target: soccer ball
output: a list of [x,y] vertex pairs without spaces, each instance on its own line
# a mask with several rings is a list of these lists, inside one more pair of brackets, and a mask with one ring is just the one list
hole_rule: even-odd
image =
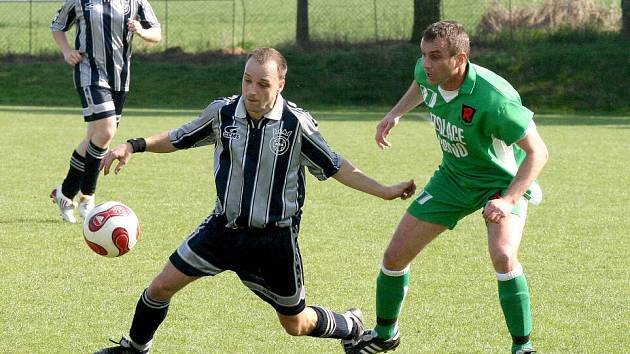
[[108,201],[95,206],[90,212],[84,220],[83,231],[84,238],[91,250],[100,255],[108,257],[117,257],[123,255],[131,250],[135,245],[140,236],[140,230],[139,221],[135,213],[127,206],[119,202],[113,201]]

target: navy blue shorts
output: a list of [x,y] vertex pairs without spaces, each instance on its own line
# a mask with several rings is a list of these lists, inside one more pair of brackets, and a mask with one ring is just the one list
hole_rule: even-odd
[[117,124],[120,121],[123,109],[123,106],[127,95],[127,91],[113,91],[110,89],[92,85],[93,86],[78,87],[77,89],[83,110],[84,121],[88,122],[115,116]]
[[234,229],[225,227],[227,220],[223,215],[210,215],[178,248],[170,257],[171,263],[180,271],[189,276],[214,276],[226,270],[234,271],[245,285],[258,296],[272,306],[278,312],[284,315],[296,315],[305,308],[305,294],[302,261],[298,245],[299,221],[290,227],[281,227],[271,226],[261,229],[240,228]]

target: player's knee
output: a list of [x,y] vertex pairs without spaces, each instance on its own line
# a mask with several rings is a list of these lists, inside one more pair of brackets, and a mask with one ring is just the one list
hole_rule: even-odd
[[493,252],[491,256],[494,267],[496,271],[502,273],[509,272],[513,264],[517,263],[516,258],[512,255],[510,253],[498,250]]
[[153,299],[160,301],[166,301],[170,299],[178,290],[176,289],[160,278],[155,278],[149,287],[149,296]]
[[385,252],[383,258],[383,268],[390,270],[400,270],[404,269],[407,265],[405,260],[403,260],[403,255],[399,252],[397,250],[388,248]]

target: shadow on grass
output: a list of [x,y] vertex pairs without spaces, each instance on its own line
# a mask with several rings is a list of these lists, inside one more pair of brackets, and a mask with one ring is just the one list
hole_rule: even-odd
[[[565,113],[567,114],[536,114],[534,119],[537,125],[574,126],[630,126],[630,116],[583,114]],[[309,111],[316,120],[337,121],[380,121],[385,115],[387,108],[379,107],[374,108],[366,107],[334,107],[332,108],[316,108]],[[192,119],[201,113],[202,109],[150,109],[126,108],[122,116],[129,118],[138,117],[175,118],[188,117]],[[0,106],[0,113],[18,113],[36,116],[40,114],[56,114],[80,116],[81,112],[80,108],[60,107],[46,107]],[[405,116],[414,120],[428,120],[428,113],[417,111]]]

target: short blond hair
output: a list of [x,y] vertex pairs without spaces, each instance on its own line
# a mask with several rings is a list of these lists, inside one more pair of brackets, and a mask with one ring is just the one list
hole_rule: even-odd
[[287,63],[285,58],[280,52],[273,48],[263,47],[265,48],[257,48],[251,51],[247,56],[247,60],[253,59],[261,65],[271,61],[275,62],[277,67],[280,79],[285,79],[288,69]]

